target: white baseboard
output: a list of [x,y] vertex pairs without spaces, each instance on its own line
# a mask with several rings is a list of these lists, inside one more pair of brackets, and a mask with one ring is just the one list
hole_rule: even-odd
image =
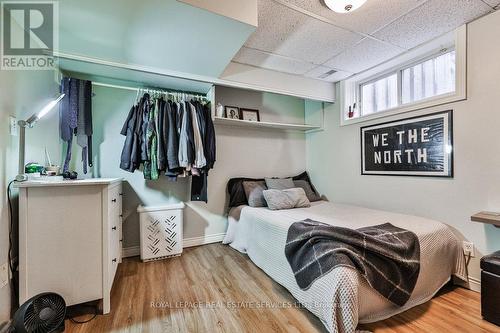
[[470,276],[468,277],[469,281],[469,288],[474,291],[477,292],[481,293],[481,280]]
[[198,237],[189,238],[185,238],[183,241],[183,248],[198,246],[213,243],[222,242],[225,236],[225,233],[218,233],[220,234],[215,234]]
[[[220,234],[215,234],[197,237],[183,239],[183,248],[198,246],[208,244],[220,242],[224,239],[226,233],[218,233]],[[140,256],[140,246],[130,246],[132,247],[123,248],[122,253],[123,258],[129,257]]]

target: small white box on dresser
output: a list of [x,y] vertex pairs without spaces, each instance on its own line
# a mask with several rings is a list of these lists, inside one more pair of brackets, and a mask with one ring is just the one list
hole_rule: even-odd
[[141,260],[148,261],[158,260],[174,256],[181,255],[183,248],[183,215],[184,203],[180,203],[150,207],[139,206],[137,210],[140,216],[140,232],[141,250],[140,252]]

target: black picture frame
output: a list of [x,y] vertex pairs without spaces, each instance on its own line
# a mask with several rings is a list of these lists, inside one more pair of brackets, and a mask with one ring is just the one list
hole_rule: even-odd
[[[228,119],[237,119],[241,120],[242,118],[240,108],[235,106],[225,106],[224,111],[224,117]],[[229,117],[231,111],[234,111],[236,117]]]
[[[453,110],[447,110],[438,112],[365,126],[360,128],[361,161],[361,175],[393,176],[430,177],[453,178],[454,174],[453,123]],[[410,129],[412,134],[417,134],[415,139],[410,143]],[[382,134],[387,134],[384,138],[385,146],[382,145]],[[420,132],[420,143],[418,138]],[[376,134],[379,135],[375,141]],[[369,139],[371,134],[371,144]],[[413,154],[417,150],[417,155]]]
[[244,120],[253,121],[251,120],[245,119],[244,113],[247,112],[249,112],[255,114],[257,119],[257,122],[260,122],[260,115],[259,110],[255,109],[241,108],[240,111],[240,116],[242,120]]

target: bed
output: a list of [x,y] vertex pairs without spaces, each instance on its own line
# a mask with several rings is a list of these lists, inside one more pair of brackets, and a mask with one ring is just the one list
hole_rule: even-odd
[[[275,281],[284,287],[311,312],[320,319],[329,332],[349,333],[354,331],[359,323],[369,323],[385,319],[431,299],[450,279],[454,275],[466,281],[466,266],[460,243],[449,228],[442,223],[424,218],[323,201],[311,202],[311,207],[274,211],[264,208],[255,208],[243,206],[232,208],[229,214],[229,224],[224,243],[243,253],[247,254],[252,261]],[[420,272],[415,288],[408,302],[402,308],[394,305],[371,288],[355,269],[344,267],[335,268],[314,282],[307,291],[299,288],[284,252],[288,229],[291,224],[307,218],[337,226],[341,226],[355,229],[389,222],[394,225],[414,232],[419,239],[421,263]]]

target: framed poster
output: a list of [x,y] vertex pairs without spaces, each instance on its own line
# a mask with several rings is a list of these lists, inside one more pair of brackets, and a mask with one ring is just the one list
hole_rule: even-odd
[[361,175],[382,175],[415,176],[453,177],[453,142],[452,119],[452,110],[373,125],[361,127]]

